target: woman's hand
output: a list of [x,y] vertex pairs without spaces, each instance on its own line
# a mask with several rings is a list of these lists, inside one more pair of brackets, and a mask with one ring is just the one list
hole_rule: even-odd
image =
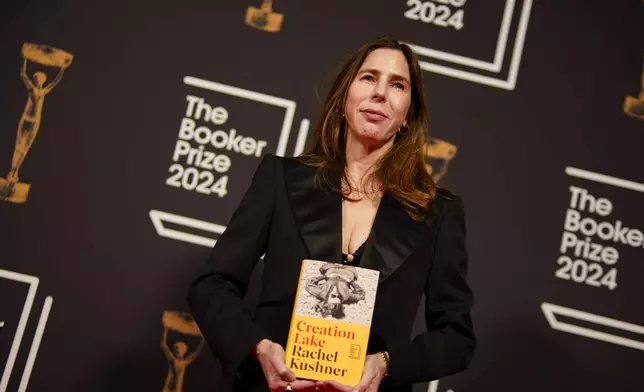
[[290,384],[292,391],[314,391],[316,387],[315,381],[297,380],[294,374],[285,364],[285,353],[282,346],[267,339],[264,339],[255,346],[255,356],[261,366],[269,387],[272,392],[283,392]]
[[382,380],[387,373],[387,364],[380,353],[367,355],[360,382],[353,387],[332,380],[328,381],[321,381],[317,383],[320,392],[333,392],[337,391],[344,392],[377,392],[379,386]]

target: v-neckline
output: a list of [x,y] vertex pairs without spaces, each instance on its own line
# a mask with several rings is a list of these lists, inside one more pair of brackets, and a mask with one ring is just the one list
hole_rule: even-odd
[[360,246],[353,252],[349,252],[349,253],[342,252],[343,255],[346,256],[352,255],[353,256],[357,255],[365,246],[369,240],[369,235],[366,240],[362,242]]
[[[342,204],[343,200],[342,195],[340,195],[341,200],[340,203],[340,221],[341,253],[344,255],[354,255],[358,252],[360,248],[364,247],[369,241],[373,235],[375,226],[383,203],[383,200],[386,196],[386,191],[384,191],[380,198],[377,204],[376,211],[371,221],[371,224],[367,236],[364,241],[362,241],[361,245],[356,248],[353,252],[349,252],[349,246],[347,246],[347,250],[346,254],[343,250],[344,248],[343,244],[344,238],[344,224],[343,226],[344,218],[344,209]],[[350,237],[349,240],[350,243]]]
[[[284,171],[289,200],[301,237],[308,252],[308,258],[342,263],[343,244],[342,231],[342,197],[340,192],[319,187],[315,180],[315,168],[301,163],[294,159],[283,159]],[[385,191],[381,199],[362,252],[360,266],[380,271],[379,282],[383,282],[397,269],[416,247],[423,243],[435,221],[435,217],[440,215],[443,203],[433,203],[432,211],[428,220],[416,221],[410,218],[402,205],[390,193]],[[336,170],[331,170],[329,176],[333,184],[340,185],[340,176]]]

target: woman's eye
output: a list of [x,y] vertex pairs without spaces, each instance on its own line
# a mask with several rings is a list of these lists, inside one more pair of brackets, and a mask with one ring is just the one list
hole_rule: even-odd
[[366,74],[367,75],[363,75],[361,79],[363,80],[374,81],[375,79],[372,75]]
[[404,84],[403,84],[399,82],[395,82],[394,84],[393,82],[393,86],[396,88],[398,88],[404,90],[405,87]]

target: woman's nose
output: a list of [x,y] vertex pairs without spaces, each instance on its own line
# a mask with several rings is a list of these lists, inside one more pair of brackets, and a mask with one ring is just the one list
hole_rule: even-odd
[[371,94],[371,98],[374,100],[381,101],[386,99],[386,94],[385,96],[386,89],[386,85],[385,87],[384,83],[379,82],[375,84]]

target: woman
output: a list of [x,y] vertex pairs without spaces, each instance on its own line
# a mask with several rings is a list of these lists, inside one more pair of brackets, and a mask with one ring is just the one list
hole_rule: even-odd
[[[379,39],[363,46],[350,56],[335,79],[316,127],[312,149],[301,158],[264,157],[255,174],[250,187],[213,250],[205,270],[192,284],[188,298],[192,313],[214,353],[222,362],[236,391],[322,390],[337,391],[412,391],[412,383],[429,381],[464,370],[470,362],[476,343],[470,315],[473,297],[466,280],[467,257],[463,206],[459,197],[437,187],[426,169],[423,154],[428,124],[421,71],[414,53],[407,46],[390,39]],[[301,263],[305,257],[380,270],[379,284],[362,380],[355,386],[346,386],[333,381],[316,382],[296,379],[284,362],[284,352]],[[242,304],[252,269],[263,254],[265,263],[259,302],[253,316]],[[409,339],[422,294],[426,296],[425,308],[427,331]]]
[[357,303],[365,298],[365,292],[356,281],[358,275],[355,267],[338,264],[332,265],[325,264],[320,269],[320,275],[310,279],[305,288],[307,292],[316,298],[320,301],[315,307],[316,312],[319,312],[322,317],[332,317],[338,319],[345,318],[344,305]]

